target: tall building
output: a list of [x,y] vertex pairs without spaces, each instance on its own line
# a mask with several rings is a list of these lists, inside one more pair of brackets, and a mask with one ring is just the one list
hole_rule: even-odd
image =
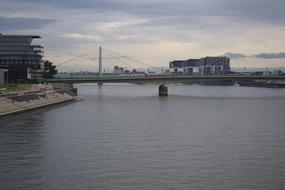
[[205,75],[222,74],[228,71],[230,71],[230,59],[227,57],[206,57],[199,59],[179,60],[175,60],[169,63],[170,72],[178,74],[195,75]]
[[41,69],[43,48],[41,45],[33,45],[32,42],[35,39],[39,39],[42,37],[35,35],[4,35],[0,33],[0,69],[5,69],[5,80],[8,80],[10,82],[15,82],[21,80],[33,79],[37,79],[41,78],[43,73]]

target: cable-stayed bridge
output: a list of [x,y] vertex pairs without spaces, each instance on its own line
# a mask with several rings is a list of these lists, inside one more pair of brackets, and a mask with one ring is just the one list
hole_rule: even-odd
[[[97,76],[84,78],[78,77],[68,77],[62,78],[46,79],[46,82],[51,83],[66,83],[70,84],[81,83],[96,83],[101,86],[104,83],[135,83],[139,84],[148,83],[159,84],[159,95],[167,95],[168,93],[167,86],[165,85],[172,83],[184,83],[196,81],[236,81],[263,80],[267,81],[278,80],[285,80],[285,76],[281,76],[271,75],[262,76],[246,75],[248,76],[240,75],[211,75],[207,76],[203,75],[196,76],[188,75],[158,75],[150,76],[146,75],[134,76],[130,74],[128,75],[103,75],[103,58],[102,54],[103,48],[99,46],[98,68],[98,72]],[[111,61],[113,66],[119,65],[118,63],[122,64],[127,65],[127,68],[135,69],[135,66],[130,63],[134,63],[137,65],[142,65],[146,67],[151,67],[151,66],[142,62],[121,54],[104,48],[105,52],[110,57],[105,58],[104,56],[104,60],[117,60],[115,65],[113,61]],[[63,65],[71,62],[87,55],[93,52],[93,50],[83,54],[62,63],[57,65],[59,67]],[[128,60],[129,62],[125,61]]]

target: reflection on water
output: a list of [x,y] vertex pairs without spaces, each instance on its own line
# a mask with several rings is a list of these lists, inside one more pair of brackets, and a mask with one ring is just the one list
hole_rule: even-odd
[[[169,96],[172,97],[176,96],[190,98],[275,98],[285,98],[285,89],[260,88],[246,87],[226,86],[228,87],[220,86],[206,86],[184,85],[168,85],[169,91]],[[98,86],[95,84],[82,84],[78,86],[79,90],[84,88],[84,95],[99,96],[107,98],[108,97],[136,98],[149,97],[157,97],[158,91],[158,85],[150,85],[112,84],[105,84],[102,86]]]
[[44,137],[45,129],[43,129],[43,114],[27,113],[29,114],[24,114],[24,118],[20,115],[6,118],[0,121],[1,125],[0,130],[0,170],[1,176],[0,185],[1,189],[8,189],[13,187],[13,189],[20,189],[26,186],[28,187],[43,183],[41,172],[44,162],[44,157],[43,153],[45,150],[45,142]]
[[205,87],[201,86],[169,85],[170,96],[161,98],[157,96],[158,85],[130,85],[104,84],[101,88],[93,84],[83,84],[78,86],[81,100],[75,103],[22,114],[5,118],[0,121],[0,189],[285,189],[285,130],[284,126],[285,96],[285,89],[274,89],[231,87]]

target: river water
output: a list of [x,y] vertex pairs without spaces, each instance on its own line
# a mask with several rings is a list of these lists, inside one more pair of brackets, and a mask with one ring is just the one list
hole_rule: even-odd
[[169,85],[169,97],[157,97],[158,85],[104,84],[101,88],[94,84],[82,84],[78,86],[80,101],[73,103],[7,117],[0,120],[0,190],[13,189],[60,189],[64,190],[83,189],[144,189],[148,190],[181,189],[248,189],[261,190],[274,189],[285,189],[285,89],[274,89],[239,87],[218,87],[175,85]]

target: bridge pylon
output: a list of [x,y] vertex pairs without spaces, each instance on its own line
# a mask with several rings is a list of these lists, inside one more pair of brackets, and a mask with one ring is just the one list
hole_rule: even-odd
[[[98,78],[101,79],[102,77],[102,48],[100,45],[99,50],[99,63]],[[104,84],[101,82],[96,83],[100,86]]]

